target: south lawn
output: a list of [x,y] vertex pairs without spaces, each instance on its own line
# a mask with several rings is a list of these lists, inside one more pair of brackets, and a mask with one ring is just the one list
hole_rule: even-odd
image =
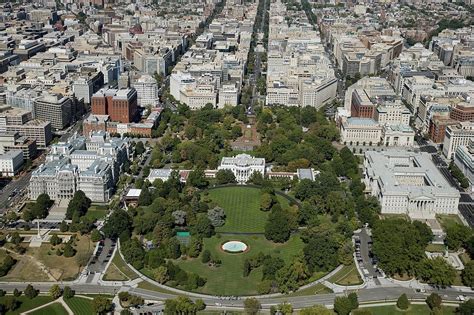
[[[224,226],[217,228],[217,232],[223,232],[234,233],[238,232],[255,233],[263,233],[268,216],[269,213],[260,210],[260,203],[261,189],[250,187],[237,187],[223,187],[209,190],[209,198],[223,208],[226,214],[226,222]],[[289,206],[288,200],[281,196],[277,195],[277,198],[281,206],[284,208]]]

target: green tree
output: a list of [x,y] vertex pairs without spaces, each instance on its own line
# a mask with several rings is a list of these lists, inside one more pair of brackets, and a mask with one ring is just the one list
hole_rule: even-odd
[[48,194],[44,193],[41,193],[37,198],[36,202],[33,207],[32,209],[32,213],[35,218],[39,218],[42,219],[47,217],[49,213],[49,210],[53,203]]
[[328,271],[333,269],[336,267],[338,260],[338,245],[334,238],[328,235],[314,235],[305,246],[303,250],[305,260],[308,267],[311,271]]
[[211,254],[209,250],[207,249],[202,252],[201,262],[203,263],[207,263],[209,262],[211,258]]
[[92,301],[92,307],[95,313],[101,314],[105,314],[111,311],[113,306],[111,300],[105,297],[101,296],[96,296]]
[[145,152],[145,148],[143,143],[140,141],[138,141],[135,146],[134,151],[134,155],[135,157],[140,155],[144,153]]
[[23,238],[20,236],[18,232],[13,232],[11,235],[11,243],[15,244],[13,245],[18,245],[22,242]]
[[353,305],[349,298],[344,296],[339,296],[341,297],[336,297],[334,301],[334,311],[339,315],[349,315],[350,313],[353,309]]
[[357,309],[359,306],[358,298],[357,293],[353,292],[350,292],[348,296],[349,302],[350,300],[352,310]]
[[56,284],[50,287],[52,288],[49,289],[49,293],[52,298],[55,299],[59,298],[62,294],[62,291],[58,284]]
[[291,304],[286,302],[285,302],[278,305],[277,308],[280,312],[281,313],[285,315],[292,314],[293,312],[293,308]]
[[431,293],[425,300],[427,304],[431,310],[441,309],[442,302],[442,298],[437,294],[435,293]]
[[457,250],[461,248],[464,244],[470,238],[472,234],[472,230],[468,227],[460,224],[453,224],[455,225],[451,225],[446,228],[446,234],[445,243],[448,247],[449,248],[453,250]]
[[68,241],[65,246],[63,252],[64,257],[73,257],[76,253],[76,251]]
[[16,288],[13,290],[13,296],[16,297],[20,297],[22,295],[22,291],[21,291]]
[[257,315],[261,308],[261,305],[259,301],[255,298],[248,298],[244,300],[244,309],[246,314],[253,315]]
[[287,211],[282,209],[278,206],[279,207],[273,207],[273,209],[270,213],[265,226],[265,237],[269,240],[274,241],[272,242],[282,243],[286,242],[289,238],[291,233],[291,227],[289,223],[291,221],[289,215]]
[[121,250],[124,257],[127,262],[137,269],[142,269],[144,266],[145,255],[145,251],[142,246],[139,240],[135,238],[129,240],[122,243]]
[[462,272],[462,278],[463,284],[469,287],[474,287],[474,261],[470,260],[464,267],[465,267],[463,271]]
[[205,237],[207,238],[212,236],[215,232],[214,233],[214,228],[211,221],[205,214],[199,214],[195,223],[190,229],[192,235],[199,237]]
[[218,170],[216,174],[216,180],[218,184],[223,185],[221,184],[235,183],[236,181],[235,176],[231,170]]
[[62,239],[55,233],[53,234],[52,235],[50,239],[50,244],[54,246],[58,245],[62,243]]
[[116,238],[123,233],[127,233],[129,236],[132,228],[132,221],[128,213],[123,210],[119,209],[120,210],[114,210],[105,223],[102,230],[106,237],[112,238]]
[[437,257],[433,259],[426,258],[422,260],[418,268],[417,275],[425,281],[431,284],[443,286],[452,285],[456,277],[456,270],[441,257]]
[[139,196],[138,201],[139,206],[148,206],[152,204],[153,200],[152,196],[148,188],[146,187],[142,189]]
[[209,181],[206,179],[205,174],[203,169],[197,168],[199,169],[193,170],[195,171],[190,172],[187,180],[187,184],[200,189],[206,188],[209,184]]
[[102,238],[102,234],[98,231],[100,230],[95,229],[93,231],[92,229],[91,235],[91,239],[93,242],[97,242],[101,240]]
[[320,305],[315,305],[315,306],[308,308],[304,308],[300,310],[299,314],[302,315],[333,315],[334,313],[330,310],[325,307],[326,306]]
[[462,303],[461,303],[457,309],[457,314],[464,315],[470,315],[474,314],[474,299],[468,299],[468,300]]
[[24,291],[25,296],[31,299],[35,298],[38,294],[38,290],[37,290],[30,284],[28,284]]
[[188,256],[193,258],[198,257],[201,251],[202,247],[202,239],[201,239],[197,237],[191,237],[188,248]]
[[75,293],[76,292],[69,287],[70,286],[65,286],[63,292],[63,298],[65,299],[69,299],[73,297],[74,297]]
[[410,307],[410,303],[408,299],[406,294],[404,292],[398,299],[396,304],[398,308],[402,310],[406,310]]
[[274,203],[274,198],[268,193],[263,193],[260,198],[260,210],[265,211],[269,211],[272,207]]
[[12,311],[16,310],[19,306],[20,305],[20,301],[17,300],[15,296],[6,296],[4,299],[3,303],[4,303],[6,309]]
[[75,192],[73,197],[70,201],[67,208],[66,214],[66,218],[68,219],[72,219],[75,213],[79,218],[85,215],[90,206],[91,202],[91,200],[87,197],[83,191],[79,190]]

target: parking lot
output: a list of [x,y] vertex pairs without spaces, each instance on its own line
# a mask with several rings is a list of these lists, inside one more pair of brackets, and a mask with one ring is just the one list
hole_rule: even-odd
[[360,233],[355,234],[354,238],[355,240],[355,253],[357,262],[366,280],[372,279],[376,285],[380,285],[380,280],[379,282],[378,277],[383,277],[383,273],[377,268],[377,264],[378,260],[374,255],[372,251],[372,240],[366,228],[363,228]]
[[472,228],[474,228],[474,206],[471,202],[471,204],[460,204],[458,208],[463,217],[465,218],[468,223],[471,227]]
[[107,239],[100,241],[96,252],[92,258],[89,264],[87,269],[89,273],[88,278],[86,282],[91,282],[95,274],[104,272],[108,262],[112,259],[113,254],[117,244],[115,240]]

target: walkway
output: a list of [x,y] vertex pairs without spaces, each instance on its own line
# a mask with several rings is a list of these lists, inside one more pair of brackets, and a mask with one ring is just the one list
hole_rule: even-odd
[[30,314],[36,311],[44,308],[53,304],[58,303],[62,305],[65,309],[67,311],[68,315],[74,315],[73,311],[72,311],[64,300],[63,297],[61,297],[57,299],[30,310],[22,314]]

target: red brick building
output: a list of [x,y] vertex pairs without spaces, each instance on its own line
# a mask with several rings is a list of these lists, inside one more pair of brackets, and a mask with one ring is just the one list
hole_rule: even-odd
[[434,116],[430,121],[429,129],[428,133],[431,140],[436,143],[443,143],[447,126],[454,125],[458,123],[457,121],[444,116]]
[[128,89],[112,89],[100,90],[93,95],[91,101],[91,110],[93,115],[108,115],[111,121],[114,121],[124,123],[128,123],[136,121],[138,112],[137,99],[137,92],[133,87]]

